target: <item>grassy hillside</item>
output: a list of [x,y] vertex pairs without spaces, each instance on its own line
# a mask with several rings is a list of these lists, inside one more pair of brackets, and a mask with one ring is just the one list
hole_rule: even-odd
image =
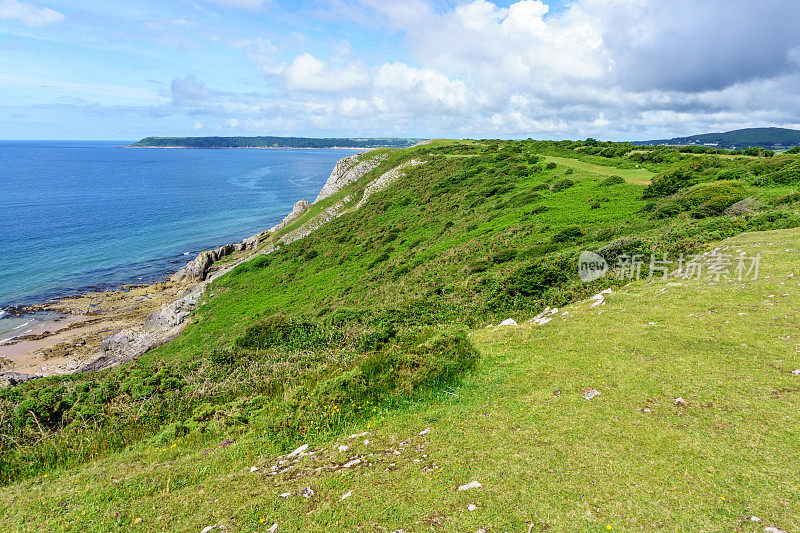
[[[374,171],[322,202],[271,239],[273,243],[338,201],[351,210],[304,238],[243,265],[214,282],[184,335],[129,365],[96,374],[43,380],[0,391],[0,480],[0,519],[20,529],[67,528],[91,521],[98,529],[191,530],[219,523],[240,530],[264,530],[273,521],[300,530],[403,528],[412,532],[442,525],[447,530],[521,530],[531,523],[540,530],[647,529],[659,525],[668,529],[751,527],[742,518],[749,509],[786,527],[797,526],[796,495],[787,480],[797,453],[796,428],[787,413],[797,408],[792,361],[794,268],[795,232],[748,233],[730,246],[770,249],[769,277],[753,283],[636,283],[593,310],[579,309],[544,326],[497,330],[483,326],[511,316],[522,322],[548,307],[563,307],[629,281],[612,277],[586,284],[577,279],[577,254],[594,249],[613,265],[628,254],[693,254],[738,233],[800,227],[800,162],[796,156],[726,157],[589,142],[437,141],[425,146],[370,154],[387,158]],[[412,159],[421,163],[355,210],[368,184],[387,171]],[[278,456],[305,442],[320,452],[279,475],[268,474]],[[455,490],[474,478],[485,486],[476,493]],[[602,393],[592,401],[579,395],[590,386]],[[364,459],[341,472],[341,466],[363,455]],[[348,440],[346,435],[367,432],[371,435]],[[297,494],[312,485],[312,498]],[[671,403],[681,395],[687,407]]]
[[[640,531],[647,530],[762,531],[766,525],[792,531],[800,525],[796,468],[799,455],[797,410],[800,378],[790,372],[799,367],[797,322],[798,229],[741,235],[723,244],[731,249],[763,253],[761,280],[713,285],[701,280],[635,283],[606,298],[604,306],[573,305],[565,308],[570,314],[543,326],[480,329],[470,336],[483,357],[475,373],[457,388],[443,388],[396,411],[379,408],[369,420],[347,425],[338,438],[311,438],[312,448],[296,462],[280,456],[268,438],[254,429],[228,440],[190,436],[143,443],[84,467],[14,485],[1,491],[3,520],[16,530],[69,529],[91,522],[95,529],[195,531],[213,524],[237,531],[261,531],[278,522],[280,531],[385,530],[506,531],[576,531]],[[295,465],[287,472],[271,476],[272,465]],[[458,486],[480,481],[482,488],[459,492]],[[588,388],[601,392],[591,401],[581,396]],[[364,456],[363,462],[347,469],[342,465]],[[309,499],[301,495],[308,486],[315,492]]]
[[772,148],[776,146],[789,147],[800,145],[800,131],[790,129],[774,128],[750,128],[721,133],[712,133],[655,141],[645,141],[646,144],[698,144],[713,143],[718,144],[720,148],[727,148],[736,147],[741,149],[751,147]]

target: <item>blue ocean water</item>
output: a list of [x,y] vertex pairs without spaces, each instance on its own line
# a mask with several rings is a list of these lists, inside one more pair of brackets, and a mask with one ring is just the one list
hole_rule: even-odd
[[352,154],[353,150],[319,149],[215,150],[126,148],[122,142],[34,142],[0,141],[0,307],[29,304],[99,286],[153,281],[178,268],[202,250],[237,241],[268,228],[287,214],[298,199],[313,200],[339,158]]

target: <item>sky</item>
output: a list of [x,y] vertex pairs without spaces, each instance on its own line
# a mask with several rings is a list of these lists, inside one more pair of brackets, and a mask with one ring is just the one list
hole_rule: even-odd
[[322,0],[306,2],[271,0],[0,0],[0,139],[90,139],[135,140],[146,136],[243,135],[500,138],[644,140],[760,126],[800,128],[800,0],[521,0],[517,2],[491,2],[487,0]]

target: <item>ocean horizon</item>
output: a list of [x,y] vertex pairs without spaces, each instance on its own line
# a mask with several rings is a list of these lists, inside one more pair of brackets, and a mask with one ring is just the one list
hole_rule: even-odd
[[313,201],[338,159],[361,150],[345,149],[245,149],[227,150],[130,148],[127,141],[0,141],[0,213],[0,308],[29,305],[95,289],[106,289],[126,284],[152,283],[181,267],[200,251],[243,239],[268,228],[282,219],[300,198]]

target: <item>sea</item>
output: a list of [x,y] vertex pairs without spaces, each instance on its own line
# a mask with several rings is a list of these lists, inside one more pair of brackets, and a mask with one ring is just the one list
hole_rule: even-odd
[[349,149],[184,149],[130,148],[127,141],[0,141],[0,337],[36,316],[13,317],[7,310],[89,290],[111,288],[126,284],[154,282],[184,265],[200,251],[243,239],[268,228],[282,219],[299,199],[313,201],[338,160],[357,151]]

